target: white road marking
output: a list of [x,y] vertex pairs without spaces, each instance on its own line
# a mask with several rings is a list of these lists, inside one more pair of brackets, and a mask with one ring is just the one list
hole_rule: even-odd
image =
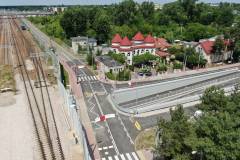
[[139,160],[135,152],[132,152],[132,154],[135,160]]
[[[95,98],[97,105],[98,108],[102,116],[103,115],[104,115],[103,111],[101,107],[101,105],[98,98],[94,92],[93,86],[92,86],[90,82],[89,81],[89,85],[91,90],[93,94],[94,99]],[[117,154],[119,154],[119,150],[118,149],[115,141],[111,132],[110,133],[110,137],[112,140],[114,148]],[[110,129],[109,125],[106,120],[105,123],[108,129],[110,130]],[[86,74],[86,73],[82,71],[81,71],[85,76]]]
[[120,154],[120,156],[122,160],[126,160],[123,154]]
[[95,80],[93,75],[92,77],[91,75],[91,79],[94,80]]
[[102,160],[106,160],[106,158],[102,158]]
[[94,76],[94,79],[97,80],[97,78],[98,77]]
[[91,78],[89,77],[86,78],[89,80],[91,80]]
[[129,153],[126,153],[126,155],[128,158],[128,160],[132,160],[132,159]]
[[111,158],[109,155],[108,160],[113,160],[112,157]]
[[114,156],[115,160],[119,160],[118,156],[116,155]]
[[99,151],[103,150],[101,149],[103,148],[98,148]]
[[105,151],[105,155],[108,155],[110,153],[106,152]]
[[109,147],[103,147],[104,151],[105,150]]
[[113,148],[113,146],[109,146],[108,148],[111,149],[109,148]]

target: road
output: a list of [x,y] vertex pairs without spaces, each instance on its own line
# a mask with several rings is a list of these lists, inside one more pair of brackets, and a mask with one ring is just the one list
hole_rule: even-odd
[[[118,115],[111,105],[107,100],[108,93],[105,85],[95,79],[94,75],[86,68],[77,68],[75,67],[74,71],[81,80],[79,84],[83,88],[84,97],[88,110],[88,114],[92,122],[101,115],[112,114],[116,114],[116,117],[112,119],[108,119],[107,121],[98,123],[92,123],[96,136],[98,143],[99,150],[102,158],[102,160],[107,159],[115,159],[138,160],[139,158],[135,152],[134,143],[134,139],[131,138],[128,131],[134,127],[133,123],[125,123],[126,119],[125,117],[123,122],[121,115]],[[71,67],[83,65],[83,62],[75,58],[68,49],[64,48],[53,41],[51,42],[55,49],[55,52],[60,56],[65,59],[70,66]],[[34,34],[44,43],[41,44],[47,48],[51,48],[49,41],[51,40],[47,36],[32,25],[26,21],[24,21],[29,27]]]
[[[139,159],[136,154],[134,147],[134,140],[140,131],[134,125],[137,120],[143,129],[156,125],[157,121],[159,117],[168,118],[170,114],[166,113],[161,113],[147,117],[136,117],[126,116],[117,112],[108,100],[108,96],[114,91],[111,85],[100,82],[96,78],[87,68],[78,68],[74,71],[79,78],[79,84],[82,88],[85,101],[87,105],[88,114],[92,123],[92,127],[94,128],[95,134],[98,144],[98,149],[101,155],[102,159],[127,159]],[[230,74],[238,73],[238,69],[232,67],[231,69],[206,72],[194,75],[194,77],[191,75],[185,76],[179,79],[179,77],[149,82],[144,82],[138,83],[139,88],[139,92],[143,93],[141,97],[142,98],[168,90],[195,84],[202,81],[206,81],[209,79],[224,76]],[[66,60],[69,65],[73,67],[75,66],[84,65],[84,63],[71,54],[70,50],[59,45],[53,41],[50,43],[50,38],[26,21],[25,21],[29,26],[31,30],[43,44],[46,48],[50,48],[51,43],[53,45],[57,54]],[[136,93],[135,88],[129,89],[126,84],[119,84],[116,88],[126,88],[117,90],[114,94],[119,93],[123,96],[119,99],[118,103],[122,103],[133,100],[134,101]],[[115,118],[108,119],[103,122],[94,122],[96,118],[102,115],[106,115],[107,114],[116,114]],[[193,107],[186,109],[189,114],[193,113],[195,109]],[[147,84],[151,87],[142,87]],[[150,91],[156,91],[153,93]]]

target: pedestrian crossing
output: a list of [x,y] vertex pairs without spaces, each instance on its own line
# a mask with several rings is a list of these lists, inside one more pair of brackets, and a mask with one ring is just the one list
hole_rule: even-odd
[[97,77],[95,76],[78,76],[78,82],[89,81],[93,81],[97,80]]
[[108,156],[101,159],[102,160],[139,160],[139,159],[136,153],[134,152],[130,152],[132,153],[118,154],[120,155]]

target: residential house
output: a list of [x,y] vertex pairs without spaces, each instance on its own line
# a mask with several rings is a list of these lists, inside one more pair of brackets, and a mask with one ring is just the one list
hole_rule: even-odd
[[162,58],[169,60],[170,58],[170,53],[168,53],[168,48],[172,46],[167,42],[167,40],[163,38],[155,38],[155,43],[156,49],[155,54],[161,57]]
[[72,48],[75,53],[77,53],[79,49],[79,47],[86,48],[88,46],[92,47],[96,47],[97,45],[97,40],[93,38],[90,38],[82,36],[77,36],[79,37],[73,37],[71,38],[72,42]]
[[98,70],[102,72],[103,73],[109,73],[107,72],[117,73],[124,70],[124,66],[125,65],[121,64],[110,57],[106,55],[101,55],[103,56],[98,56],[95,58],[97,69]]
[[220,62],[230,59],[231,59],[232,55],[232,53],[233,52],[229,51],[230,42],[231,44],[230,40],[224,40],[224,46],[223,53],[222,55],[214,54],[213,50],[214,42],[215,44],[215,39],[211,38],[212,39],[205,40],[201,40],[197,46],[195,48],[196,52],[200,54],[207,60],[208,64]]

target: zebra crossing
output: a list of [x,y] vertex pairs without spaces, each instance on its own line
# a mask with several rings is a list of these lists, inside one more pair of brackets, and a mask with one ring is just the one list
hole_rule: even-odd
[[97,77],[95,76],[78,76],[78,82],[88,81],[92,81],[97,80]]
[[136,153],[134,152],[130,152],[132,153],[118,154],[120,155],[108,156],[101,159],[102,160],[139,160],[139,159]]

